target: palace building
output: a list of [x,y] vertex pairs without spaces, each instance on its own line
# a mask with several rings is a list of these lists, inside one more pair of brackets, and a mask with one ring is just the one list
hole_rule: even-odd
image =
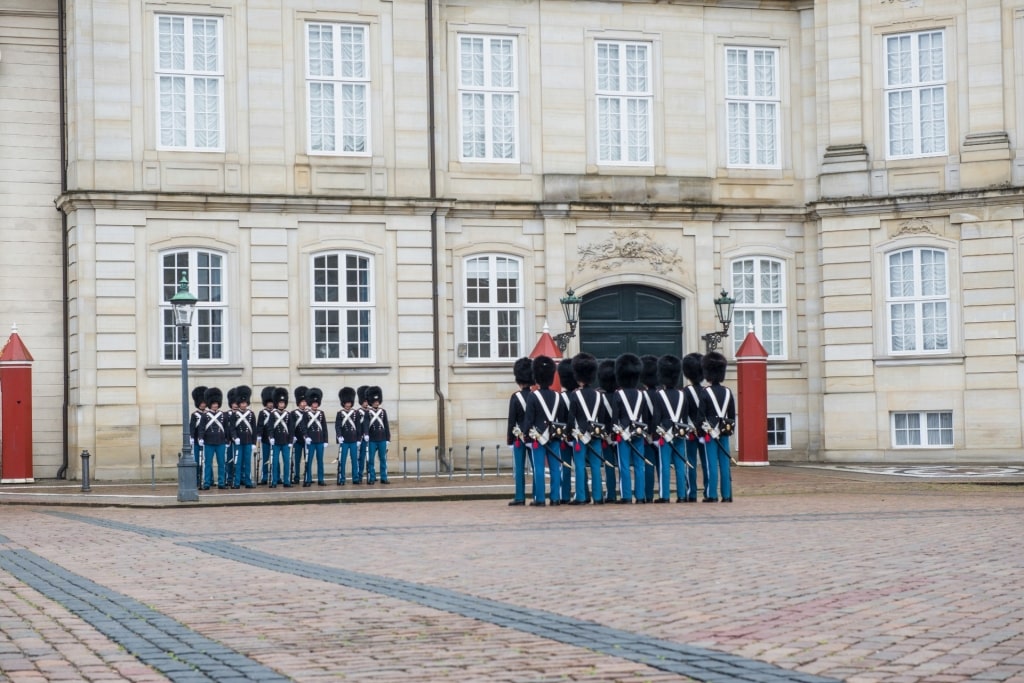
[[161,475],[172,476],[181,445],[181,365],[170,301],[183,274],[199,302],[189,337],[192,386],[320,386],[332,416],[341,386],[380,385],[398,447],[433,454],[435,445],[478,448],[503,443],[513,360],[530,352],[543,329],[565,330],[559,299],[571,288],[584,300],[568,354],[703,352],[702,335],[719,329],[713,301],[725,289],[737,302],[724,350],[730,358],[751,328],[768,351],[769,457],[784,460],[910,462],[1018,461],[1024,454],[1024,280],[1024,157],[1017,159],[1024,122],[1024,0],[217,0],[0,0],[0,331],[14,323],[33,356],[35,476],[77,476],[79,451],[89,449],[99,479],[148,478],[151,453]]

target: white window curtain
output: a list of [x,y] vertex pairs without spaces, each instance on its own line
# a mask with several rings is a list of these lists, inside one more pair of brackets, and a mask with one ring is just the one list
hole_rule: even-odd
[[784,262],[774,258],[757,257],[740,259],[732,262],[732,296],[735,300],[732,329],[733,353],[737,351],[748,331],[751,327],[773,360],[786,358],[786,288]]
[[887,151],[889,158],[903,158],[946,154],[947,148],[946,85],[944,31],[929,31],[888,36],[885,40],[886,61],[885,84]]
[[738,167],[777,168],[781,166],[779,147],[781,98],[779,84],[779,51],[773,48],[727,47],[726,52],[726,120],[728,165]]
[[651,164],[653,88],[651,81],[651,45],[644,43],[598,41],[596,45],[596,83],[598,159],[601,163]]
[[887,303],[889,334],[889,351],[894,354],[913,353],[941,353],[950,351],[949,324],[949,295],[947,254],[944,250],[925,248],[903,249],[887,256]]
[[518,160],[518,110],[517,41],[515,37],[504,36],[459,35],[459,86],[461,154],[463,160],[509,162]]
[[513,257],[498,255],[485,255],[468,258],[464,261],[465,284],[464,293],[467,357],[473,360],[516,359],[522,354],[522,323],[523,317],[521,261]]
[[370,70],[368,60],[368,27],[361,25],[311,23],[306,25],[306,69],[308,132],[308,150],[315,154],[369,155],[370,134],[369,114],[370,104]]
[[160,255],[161,299],[161,361],[167,363],[180,361],[180,343],[179,330],[175,323],[171,299],[177,293],[179,284],[183,276],[187,277],[190,292],[198,298],[189,333],[189,360],[201,364],[227,362],[227,341],[226,316],[227,310],[225,260],[224,254],[203,250],[191,249],[166,252]]
[[171,15],[156,15],[157,44],[156,57],[156,74],[158,105],[158,139],[160,148],[218,151],[223,149],[224,112],[223,100],[224,78],[222,51],[222,19],[215,17],[195,17]]
[[371,362],[375,359],[375,308],[373,282],[373,259],[368,255],[350,252],[330,252],[313,255],[312,262],[311,318],[312,322],[312,357],[316,362],[337,361],[350,361]]

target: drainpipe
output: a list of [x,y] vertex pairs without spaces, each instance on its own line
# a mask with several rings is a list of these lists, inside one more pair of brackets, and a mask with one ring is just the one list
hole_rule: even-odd
[[[68,224],[67,215],[62,209],[58,208],[61,214],[62,274],[62,329],[63,365],[62,378],[63,382],[62,397],[62,463],[56,474],[57,480],[66,479],[69,461],[69,419],[68,415],[70,400],[69,322],[68,281],[69,268],[68,253]],[[67,174],[66,75],[66,0],[58,0],[58,42],[59,86],[60,172],[60,191],[62,197],[67,191],[68,183]]]
[[[441,314],[440,290],[441,286],[439,272],[441,256],[438,245],[438,210],[435,204],[430,217],[431,253],[433,302],[432,308],[433,376],[437,415],[437,429],[439,454],[446,453],[446,398],[442,389],[441,372],[442,355],[441,350],[440,320]],[[428,138],[429,199],[433,201],[437,199],[435,131],[435,106],[433,0],[425,0],[426,45],[427,57]]]

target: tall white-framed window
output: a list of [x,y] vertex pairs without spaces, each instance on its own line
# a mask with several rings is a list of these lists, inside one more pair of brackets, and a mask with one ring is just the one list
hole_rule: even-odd
[[744,339],[749,328],[753,327],[756,335],[773,360],[786,358],[786,320],[787,302],[785,263],[778,259],[766,257],[750,257],[733,261],[731,266],[732,280],[732,296],[736,301],[733,311],[733,353],[737,351]]
[[306,28],[306,71],[308,150],[312,154],[332,154],[365,156],[370,154],[370,70],[368,46],[368,26],[355,24],[307,23]]
[[951,411],[914,411],[912,412],[891,412],[891,440],[893,448],[953,448],[953,416]]
[[946,79],[944,33],[940,30],[885,36],[884,40],[885,50],[885,93],[887,156],[892,159],[947,154]]
[[179,348],[180,341],[178,328],[175,324],[171,299],[177,292],[182,276],[188,277],[189,291],[198,298],[189,333],[189,361],[201,364],[227,363],[227,323],[226,260],[223,253],[200,249],[181,249],[160,253],[161,362],[180,362]]
[[345,361],[371,362],[375,360],[375,303],[373,261],[371,256],[356,252],[337,251],[316,254],[312,256],[312,353],[313,360],[318,362]]
[[652,138],[653,96],[651,44],[642,42],[596,41],[596,71],[597,139],[598,159],[599,163],[646,165],[652,164]]
[[781,99],[779,68],[779,49],[766,47],[731,47],[726,47],[726,104],[727,158],[729,167],[768,168],[781,168],[779,147]]
[[892,354],[913,353],[942,353],[950,351],[949,319],[950,311],[948,259],[946,250],[930,248],[908,248],[886,254],[886,291],[887,296],[888,350]]
[[518,258],[501,255],[479,255],[466,258],[464,262],[464,293],[466,330],[467,356],[470,360],[499,359],[515,359],[521,356],[523,335],[522,324],[523,319],[522,262]]
[[787,450],[791,449],[790,427],[791,417],[789,414],[769,414],[767,417],[767,446],[769,450]]
[[465,161],[486,161],[510,162],[518,160],[518,112],[519,102],[516,36],[459,35],[458,40],[459,68],[459,109],[461,157]]
[[165,149],[224,151],[224,77],[222,23],[221,17],[167,15],[156,15],[156,63],[158,148]]

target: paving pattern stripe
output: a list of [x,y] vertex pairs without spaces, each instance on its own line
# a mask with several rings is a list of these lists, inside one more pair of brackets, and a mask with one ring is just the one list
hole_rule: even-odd
[[153,538],[167,538],[171,539],[184,537],[181,533],[173,531],[148,527],[74,513],[54,510],[41,511],[49,515],[73,521],[83,522],[111,529],[131,532]]
[[236,544],[220,542],[187,542],[182,544],[222,558],[273,571],[331,583],[374,593],[532,634],[543,638],[605,654],[705,682],[721,680],[763,683],[837,683],[835,679],[806,674],[724,652],[667,641],[541,610],[525,608],[444,589],[387,577],[373,575],[321,565],[249,549]]
[[25,584],[74,613],[144,663],[175,682],[220,681],[244,674],[245,679],[272,683],[290,679],[240,653],[202,636],[179,622],[129,597],[110,590],[24,549],[0,550],[0,567]]

